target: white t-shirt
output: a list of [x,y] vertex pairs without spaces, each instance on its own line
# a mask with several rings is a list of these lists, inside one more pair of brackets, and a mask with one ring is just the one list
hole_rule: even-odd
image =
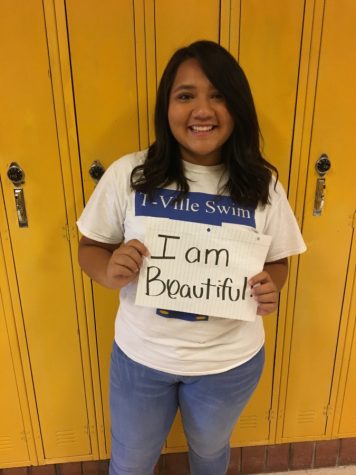
[[[156,217],[218,225],[223,222],[234,223],[271,236],[272,240],[266,261],[272,261],[303,252],[306,248],[285,193],[280,183],[274,188],[274,179],[270,185],[270,204],[255,209],[238,205],[228,196],[217,196],[225,177],[224,165],[219,165],[207,167],[184,162],[185,175],[189,180],[190,191],[179,206],[170,204],[173,188],[157,190],[154,200],[150,201],[145,194],[133,191],[130,186],[130,178],[133,168],[144,161],[146,152],[138,152],[123,157],[112,164],[100,180],[77,223],[80,231],[84,236],[100,242],[113,244],[134,239],[144,241],[146,220]],[[133,360],[149,367],[174,374],[185,375],[213,374],[225,371],[244,363],[254,356],[264,344],[264,331],[262,318],[258,315],[254,322],[221,318],[210,316],[203,320],[197,319],[195,315],[177,312],[167,312],[135,305],[137,280],[120,290],[120,304],[115,323],[115,341],[125,354]]]

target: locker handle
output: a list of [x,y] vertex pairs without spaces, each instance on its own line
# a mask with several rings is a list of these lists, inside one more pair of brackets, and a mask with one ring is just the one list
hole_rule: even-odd
[[316,171],[319,176],[317,179],[316,184],[314,203],[313,214],[315,216],[321,216],[324,205],[325,197],[326,180],[324,177],[331,167],[331,163],[329,159],[327,154],[323,153],[316,162],[315,167]]
[[317,180],[316,187],[314,204],[313,215],[315,216],[319,216],[321,215],[324,204],[325,194],[324,196],[325,184],[325,178],[318,178]]
[[28,223],[26,210],[24,197],[24,193],[22,188],[16,188],[14,189],[14,193],[16,208],[17,214],[19,227],[28,227]]
[[7,171],[7,175],[9,179],[13,184],[15,186],[14,190],[14,194],[15,204],[17,215],[19,227],[28,227],[28,222],[26,209],[25,204],[24,192],[22,187],[18,187],[25,183],[25,174],[23,170],[16,162],[12,162],[9,167]]

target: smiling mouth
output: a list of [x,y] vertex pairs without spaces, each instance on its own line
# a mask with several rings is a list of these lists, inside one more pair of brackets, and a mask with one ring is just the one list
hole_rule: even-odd
[[194,132],[201,132],[199,133],[209,132],[216,128],[216,126],[212,125],[203,126],[193,125],[188,128]]

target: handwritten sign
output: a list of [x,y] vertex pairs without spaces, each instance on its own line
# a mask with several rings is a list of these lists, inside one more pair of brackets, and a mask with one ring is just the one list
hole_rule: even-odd
[[146,230],[145,243],[150,252],[150,256],[146,258],[139,275],[136,299],[136,304],[151,307],[170,310],[175,310],[204,315],[252,321],[256,318],[257,303],[250,293],[248,279],[262,270],[271,240],[270,236],[260,234],[236,225],[224,223],[221,227],[166,219],[155,219],[148,223]]

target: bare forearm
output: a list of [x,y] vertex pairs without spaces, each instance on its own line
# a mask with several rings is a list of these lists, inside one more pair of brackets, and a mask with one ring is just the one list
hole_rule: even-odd
[[80,247],[78,255],[80,265],[83,271],[92,279],[98,283],[108,288],[112,288],[109,281],[107,273],[108,264],[112,254],[109,250],[96,246],[85,245]]
[[83,236],[80,241],[78,257],[80,265],[83,270],[89,277],[105,287],[112,289],[120,289],[137,278],[138,273],[143,261],[143,256],[148,255],[148,250],[139,240],[131,240],[126,243],[116,244],[108,244],[96,241]]
[[286,281],[288,274],[288,259],[286,258],[273,262],[265,263],[264,270],[268,272],[272,280],[276,286],[279,292],[282,289]]

